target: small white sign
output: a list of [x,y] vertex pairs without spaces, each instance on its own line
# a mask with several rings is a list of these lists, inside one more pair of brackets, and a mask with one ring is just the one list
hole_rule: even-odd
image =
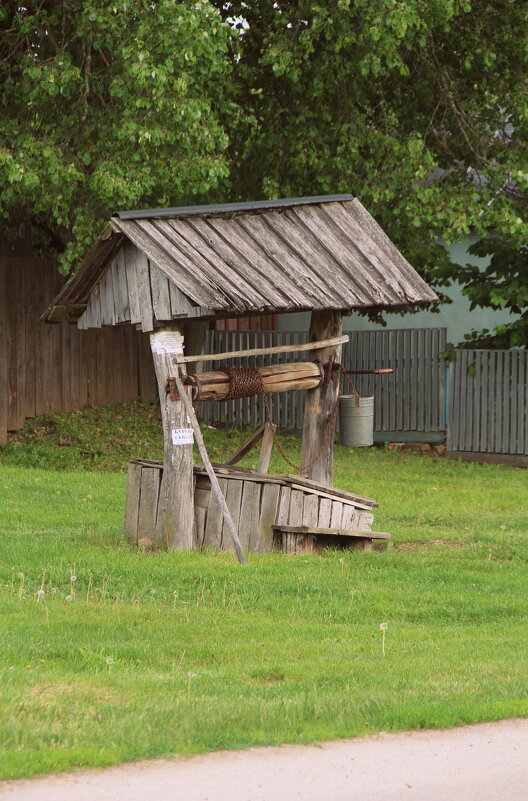
[[172,429],[172,441],[173,445],[179,445],[194,444],[194,434],[193,429],[189,428],[185,428],[181,429]]
[[151,349],[154,354],[183,354],[183,336],[177,332],[169,331],[158,331],[160,332],[155,332],[150,335]]

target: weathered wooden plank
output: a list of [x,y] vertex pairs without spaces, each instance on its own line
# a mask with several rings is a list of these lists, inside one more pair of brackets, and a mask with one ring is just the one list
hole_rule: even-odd
[[156,523],[159,498],[160,482],[161,474],[160,470],[141,466],[140,485],[139,510],[137,528],[137,540],[138,544],[150,544],[154,542],[164,542],[166,541],[158,536],[156,528]]
[[482,366],[479,352],[474,352],[472,361],[475,369],[475,372],[471,379],[471,396],[469,400],[473,410],[473,418],[471,436],[471,451],[478,450],[478,445],[480,437],[482,386]]
[[521,452],[520,448],[521,444],[519,436],[518,426],[519,420],[519,413],[522,401],[522,397],[519,392],[520,388],[519,381],[519,360],[520,352],[512,351],[511,374],[511,390],[512,394],[511,403],[511,415],[510,438],[509,452],[513,454]]
[[61,411],[71,411],[73,408],[71,394],[72,390],[71,357],[71,334],[72,328],[69,324],[61,323],[59,325],[61,336]]
[[[17,372],[16,411],[17,428],[22,427],[25,419],[25,409],[24,404],[27,382],[32,380],[32,376],[28,375],[26,371],[26,361],[25,356],[26,342],[25,317],[27,313],[27,300],[26,296],[27,288],[27,267],[21,258],[17,263],[17,268],[11,280],[15,280],[16,322],[16,358]],[[53,368],[57,370],[57,364]]]
[[458,386],[456,382],[457,372],[457,363],[451,362],[448,367],[449,375],[448,418],[449,423],[447,429],[447,450],[456,450],[458,441],[455,432],[455,427],[458,416],[457,417]]
[[225,461],[225,465],[233,465],[237,463],[254,447],[255,447],[262,438],[264,434],[266,424],[263,424],[240,446],[230,458]]
[[261,274],[263,281],[273,286],[276,292],[276,305],[280,306],[287,302],[299,308],[304,306],[304,300],[296,284],[285,273],[281,265],[275,261],[269,251],[263,250],[259,242],[251,236],[251,225],[247,230],[240,224],[238,219],[229,220],[229,238],[233,245],[253,268]]
[[266,422],[258,464],[257,468],[260,473],[267,473],[269,467],[274,441],[274,437],[276,430],[276,426],[272,423]]
[[[330,526],[331,513],[332,505],[332,499],[325,497],[320,497],[318,523],[318,527],[324,528]],[[353,508],[346,504],[344,508]]]
[[427,374],[427,366],[425,357],[426,345],[425,341],[427,332],[424,330],[418,330],[419,335],[417,342],[417,353],[415,358],[414,373],[415,397],[417,402],[415,402],[416,411],[415,424],[415,430],[420,431],[426,431],[425,410],[425,396],[423,391],[424,387],[419,380],[420,370]]
[[289,524],[290,514],[291,488],[285,485],[280,487],[279,503],[277,513],[277,523],[285,525]]
[[[332,535],[346,537],[350,537],[365,538],[365,531],[359,530],[344,530],[340,528],[315,528],[299,525],[293,525],[287,526],[278,524],[273,526],[274,530],[281,531],[286,533],[299,534],[310,533],[316,535]],[[369,532],[369,538],[374,539],[380,539],[387,540],[391,538],[392,534],[384,532]]]
[[470,374],[469,369],[471,365],[470,351],[464,351],[464,366],[463,381],[465,401],[465,415],[464,438],[464,450],[471,450],[472,446],[473,412],[473,389],[474,377]]
[[500,366],[498,372],[497,394],[499,399],[500,408],[498,418],[500,429],[500,453],[507,453],[509,449],[509,422],[511,414],[510,385],[510,353],[502,351],[498,353],[498,361]]
[[[182,234],[193,246],[192,258],[203,276],[207,276],[211,284],[218,284],[218,276],[222,275],[222,284],[231,299],[235,299],[247,309],[254,310],[263,309],[274,305],[281,306],[285,301],[284,295],[271,286],[265,272],[260,276],[252,260],[248,261],[241,250],[237,249],[230,235],[231,221],[210,218],[206,220],[195,218],[193,219],[171,221],[172,229]],[[264,286],[266,291],[262,292]],[[207,258],[202,257],[206,254]]]
[[153,312],[155,317],[158,322],[170,322],[172,317],[169,286],[169,282],[165,274],[154,264],[150,261],[150,278]]
[[[222,538],[223,518],[218,499],[214,493],[211,493],[210,497],[205,526],[205,531],[203,543],[216,549],[220,550],[222,546]],[[218,478],[220,487],[225,496],[227,489],[228,482],[224,479]]]
[[8,277],[8,260],[0,257],[0,445],[7,443],[8,417],[8,365],[7,342],[7,296],[6,285]]
[[343,515],[343,504],[337,501],[333,501],[332,504],[330,523],[330,528],[340,528]]
[[497,356],[495,351],[488,353],[488,374],[487,378],[488,392],[488,426],[487,451],[497,453],[497,444],[496,440],[497,422],[496,393]]
[[88,301],[85,311],[78,321],[78,327],[83,330],[90,328],[98,328],[101,324],[101,311],[99,287],[95,287]]
[[[518,377],[519,409],[528,410],[528,352],[518,353],[519,362]],[[525,415],[521,413],[517,415],[517,441],[519,444],[517,453],[521,453],[528,454],[528,419],[525,419]]]
[[10,259],[10,274],[5,286],[6,296],[6,313],[7,335],[6,339],[7,361],[7,430],[14,430],[18,428],[17,392],[18,386],[17,341],[17,286],[15,277],[18,272],[20,259]]
[[194,276],[192,262],[185,261],[180,251],[168,246],[164,238],[162,247],[152,235],[154,231],[151,220],[137,220],[131,221],[115,220],[115,225],[133,242],[136,247],[150,258],[185,294],[199,305],[209,308],[229,308],[230,304],[222,298],[221,294],[213,291],[202,282],[197,282]]
[[116,270],[113,274],[114,298],[115,315],[117,323],[130,322],[130,308],[129,293],[127,275],[127,268],[124,249],[120,247],[115,256],[115,260]]
[[[369,510],[373,507],[371,503],[367,504],[360,503],[359,501],[348,499],[345,495],[341,495],[339,490],[335,493],[330,489],[326,492],[310,488],[309,491],[320,498],[325,498],[333,500],[337,498],[344,504],[349,505],[354,508]],[[292,489],[301,489],[307,492],[306,485],[296,483],[292,483]]]
[[207,514],[207,509],[200,506],[195,505],[194,511],[194,515],[196,543],[199,549],[203,548],[205,541],[205,529]]
[[367,532],[371,531],[374,518],[373,514],[356,510],[353,514],[348,526],[351,529]]
[[260,515],[260,499],[262,488],[262,484],[248,481],[243,483],[243,491],[241,505],[239,532],[240,541],[244,550],[252,551],[255,544],[258,538],[258,530]]
[[[250,218],[241,216],[236,221],[257,244],[262,252],[266,253],[269,257],[283,272],[289,280],[287,288],[290,309],[294,303],[300,308],[310,306],[317,308],[327,307],[325,300],[326,293],[321,291],[320,283],[315,280],[312,270],[309,275],[304,264],[296,255],[291,253],[283,240],[266,222],[264,215],[254,215]],[[275,278],[277,285],[280,286],[280,278]],[[292,283],[297,289],[293,290]]]
[[127,488],[125,506],[124,533],[129,543],[137,545],[138,535],[138,521],[140,502],[141,480],[142,468],[140,464],[129,463],[128,468]]
[[[181,363],[213,361],[250,356],[257,356],[274,353],[296,352],[318,350],[324,350],[336,347],[348,341],[348,335],[340,335],[319,341],[315,339],[306,343],[290,345],[281,345],[264,348],[256,348],[245,350],[236,350],[225,352],[218,352],[181,358]],[[317,357],[320,361],[324,361],[324,354],[319,353]]]
[[72,403],[76,403],[76,408],[83,409],[88,405],[88,368],[87,341],[86,332],[77,330],[74,327],[72,332],[71,347],[72,381],[77,380],[77,388],[72,388]]
[[343,220],[346,229],[352,233],[355,243],[365,254],[370,262],[377,265],[378,270],[385,279],[385,287],[393,287],[393,292],[397,288],[400,300],[403,294],[409,302],[437,299],[435,293],[427,287],[423,281],[415,272],[394,244],[358,200],[355,199],[349,203],[333,203],[328,205],[326,210],[339,220]]
[[259,523],[258,528],[258,537],[253,550],[264,552],[273,550],[273,526],[277,517],[280,492],[281,489],[279,485],[266,484],[262,486],[262,491]]
[[[299,231],[297,226],[286,217],[287,213],[271,212],[260,217],[267,233],[268,248],[272,250],[278,246],[280,250],[280,257],[286,271],[293,280],[294,274],[302,274],[301,285],[306,291],[315,292],[317,297],[317,301],[313,308],[320,309],[342,309],[344,304],[343,297],[334,287],[334,276],[328,263],[328,258],[323,248],[317,246],[316,242],[311,238],[308,230]],[[253,229],[255,217],[251,217],[244,221],[244,227],[248,230]],[[308,270],[305,265],[306,261],[310,264],[317,265],[317,269]],[[345,291],[345,297],[353,297],[352,293]],[[318,269],[320,263],[323,269]]]
[[[488,396],[488,383],[487,378],[489,370],[489,352],[481,352],[480,356],[481,366],[481,374],[480,383],[481,395],[479,399],[480,413],[480,433],[479,440],[475,443],[477,451],[485,452],[488,439],[489,415],[493,407],[490,408]],[[449,448],[455,450],[463,450],[457,446],[460,444],[458,438],[452,435],[452,445],[447,444]],[[449,443],[452,425],[451,410],[450,412],[448,431],[448,443]],[[458,377],[454,371],[452,375],[450,372],[450,379],[457,380]],[[459,389],[457,385],[451,388],[452,393],[456,394]]]
[[211,311],[195,304],[191,303],[190,299],[182,292],[181,292],[173,281],[169,281],[169,291],[171,307],[171,319],[183,317],[187,318],[198,317],[212,312]]
[[148,332],[152,331],[154,327],[152,302],[150,280],[150,269],[148,260],[146,258],[138,258],[136,262],[136,272],[138,289],[139,305],[141,316],[141,324],[143,332]]
[[[347,297],[353,292],[359,306],[364,304],[366,291],[373,302],[383,303],[384,297],[377,282],[372,281],[364,271],[365,259],[361,253],[351,245],[350,239],[344,235],[342,230],[335,222],[332,215],[322,206],[304,206],[300,214],[295,208],[287,211],[280,217],[286,217],[298,232],[310,236],[312,251],[306,251],[306,257],[314,264],[324,266],[327,275],[332,275],[332,280],[336,279],[336,288],[342,296]],[[305,223],[310,223],[309,228]]]
[[[226,503],[230,513],[237,532],[239,532],[241,527],[245,527],[245,522],[241,515],[242,494],[244,486],[242,482],[232,481],[227,480],[224,482]],[[222,550],[234,551],[234,545],[229,530],[228,524],[224,518],[222,527],[221,544]]]
[[354,515],[354,509],[349,505],[343,503],[343,510],[341,522],[340,527],[345,530],[352,527],[352,519]]
[[[61,388],[62,382],[62,346],[61,325],[53,325],[49,327],[53,328],[52,345],[52,401],[53,407],[57,412],[61,412],[62,398]],[[54,280],[52,284],[53,292],[58,292],[63,283],[63,278],[56,269],[53,276]]]
[[[34,417],[36,406],[36,385],[35,378],[36,368],[37,330],[42,324],[39,319],[42,312],[42,306],[39,306],[39,293],[37,283],[35,279],[35,273],[49,269],[49,264],[32,258],[26,265],[26,270],[31,271],[26,276],[24,325],[25,329],[25,357],[26,370],[25,397],[23,403],[23,413],[25,418]],[[0,381],[0,387],[5,385]]]
[[319,500],[317,495],[308,493],[304,495],[304,500],[302,522],[302,526],[317,527],[318,523],[318,512]]
[[108,356],[106,349],[106,330],[99,330],[96,342],[96,348],[97,348],[95,364],[96,376],[95,389],[96,393],[94,401],[94,405],[101,405],[107,402],[106,397],[106,363]]
[[88,405],[93,406],[97,404],[97,399],[98,395],[97,386],[98,377],[97,362],[98,341],[101,331],[94,329],[85,331],[87,359],[87,399]]
[[304,492],[297,490],[292,490],[290,498],[289,519],[289,525],[298,526],[302,526],[304,502]]
[[127,241],[123,247],[123,252],[125,260],[127,277],[128,296],[130,315],[130,323],[136,324],[141,322],[141,310],[140,306],[137,273],[137,265],[138,261],[144,261],[145,257],[132,243]]
[[115,262],[113,259],[109,264],[108,268],[102,277],[99,284],[99,291],[101,306],[101,325],[115,325],[116,321],[115,316],[114,300],[113,277],[113,272],[115,269]]

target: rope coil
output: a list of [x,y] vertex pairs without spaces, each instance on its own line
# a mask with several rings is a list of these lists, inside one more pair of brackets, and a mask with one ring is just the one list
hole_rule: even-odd
[[254,396],[265,392],[261,374],[257,367],[248,367],[242,368],[223,366],[219,366],[218,370],[227,374],[230,380],[229,391],[223,400],[224,402],[241,398]]

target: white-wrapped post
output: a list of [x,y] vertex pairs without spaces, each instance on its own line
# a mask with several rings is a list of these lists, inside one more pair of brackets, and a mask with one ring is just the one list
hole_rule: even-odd
[[155,538],[158,542],[166,542],[168,549],[192,549],[196,546],[194,528],[193,467],[193,430],[183,403],[179,401],[171,401],[166,390],[168,378],[178,373],[178,358],[183,355],[183,335],[179,329],[164,329],[150,334],[150,341],[159,392],[164,440],[164,465],[158,504]]

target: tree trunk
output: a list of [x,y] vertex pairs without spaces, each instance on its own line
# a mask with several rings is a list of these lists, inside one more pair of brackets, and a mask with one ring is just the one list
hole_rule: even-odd
[[[331,487],[333,482],[333,451],[335,422],[330,433],[329,426],[339,394],[340,374],[338,370],[329,370],[327,376],[320,386],[306,392],[303,427],[302,450],[302,465],[310,464],[319,453],[328,435],[329,440],[320,457],[305,473],[311,479]],[[309,335],[309,341],[317,341],[337,337],[342,333],[342,317],[341,312],[329,310],[312,311]],[[312,352],[311,357],[319,360],[323,365],[329,362],[340,363],[342,346],[338,345]]]

